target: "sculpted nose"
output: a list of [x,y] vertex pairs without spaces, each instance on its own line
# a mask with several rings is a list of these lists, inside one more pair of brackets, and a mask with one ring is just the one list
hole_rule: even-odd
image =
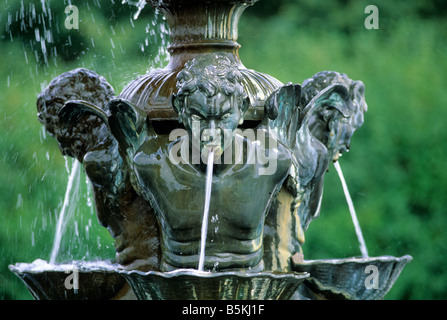
[[208,126],[205,130],[204,128],[202,135],[201,140],[205,142],[211,142],[217,140],[217,139],[220,135],[220,129],[218,128],[216,128],[216,124],[214,120],[210,120],[212,121],[209,121]]
[[214,133],[216,126],[215,120],[210,120],[209,125],[209,129],[212,133],[213,131]]

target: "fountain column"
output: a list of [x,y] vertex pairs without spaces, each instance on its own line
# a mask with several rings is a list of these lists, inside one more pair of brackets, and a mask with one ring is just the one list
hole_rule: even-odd
[[208,53],[218,53],[223,54],[239,65],[244,78],[244,85],[249,96],[251,105],[245,116],[245,120],[252,120],[261,121],[263,114],[264,101],[275,89],[282,85],[280,81],[270,76],[257,71],[245,68],[240,59],[238,53],[240,46],[237,42],[238,34],[238,25],[239,19],[244,10],[259,0],[218,0],[214,1],[182,0],[147,0],[155,9],[160,11],[166,18],[170,31],[170,44],[168,48],[170,55],[170,60],[167,66],[161,69],[157,69],[131,82],[121,93],[120,97],[130,101],[137,107],[147,113],[152,121],[177,120],[177,115],[171,105],[170,100],[172,93],[176,93],[176,76],[183,68],[186,62],[200,55]]

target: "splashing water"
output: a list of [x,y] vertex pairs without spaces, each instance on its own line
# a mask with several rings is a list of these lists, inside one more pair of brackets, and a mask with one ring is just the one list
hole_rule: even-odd
[[354,206],[345,180],[339,163],[337,160],[335,163],[334,161],[334,166],[339,176],[348,205],[351,216],[355,229],[356,234],[359,242],[361,253],[363,258],[368,258],[368,253],[366,245],[363,236],[360,225],[358,221]]
[[199,260],[198,271],[204,271],[205,250],[206,240],[208,225],[208,219],[210,203],[211,196],[212,182],[213,171],[214,157],[214,148],[209,151],[207,162],[206,186],[205,201],[203,216],[201,234],[200,256]]
[[63,204],[57,223],[57,227],[50,260],[50,264],[55,264],[57,256],[59,252],[62,236],[66,227],[67,218],[71,216],[73,213],[79,198],[79,190],[80,164],[78,160],[74,160],[72,166],[68,182]]
[[134,1],[124,0],[122,2],[122,4],[126,4],[133,5],[137,7],[137,12],[134,14],[133,19],[136,20],[137,20],[141,12],[142,11],[146,4],[146,0],[139,0],[138,2]]

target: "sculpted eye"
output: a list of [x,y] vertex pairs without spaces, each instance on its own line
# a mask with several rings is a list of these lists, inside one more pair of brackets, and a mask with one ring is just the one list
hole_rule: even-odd
[[200,116],[193,114],[192,116],[191,114],[191,119],[194,121],[201,121],[202,120]]
[[231,114],[229,113],[224,114],[221,118],[221,120],[228,120],[231,116]]

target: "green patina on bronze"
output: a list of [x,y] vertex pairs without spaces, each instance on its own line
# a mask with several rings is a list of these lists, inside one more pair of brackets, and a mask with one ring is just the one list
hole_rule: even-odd
[[[166,0],[147,2],[163,12],[170,26],[170,62],[165,68],[156,70],[133,81],[117,97],[104,78],[89,70],[76,68],[55,78],[39,96],[37,104],[39,119],[57,140],[63,154],[76,158],[81,162],[93,186],[98,219],[115,239],[116,260],[124,269],[145,272],[169,272],[173,270],[198,267],[200,236],[205,195],[206,157],[212,148],[215,155],[204,269],[216,272],[300,272],[304,233],[312,220],[318,217],[323,190],[324,175],[330,164],[349,148],[352,135],[363,123],[363,116],[367,109],[363,82],[350,80],[345,74],[326,71],[318,73],[301,84],[283,83],[270,76],[244,67],[238,56],[237,29],[238,20],[245,8],[257,1],[241,0],[200,1]],[[347,297],[346,288],[328,285],[319,291],[313,281],[301,294],[313,298],[327,291]]]

